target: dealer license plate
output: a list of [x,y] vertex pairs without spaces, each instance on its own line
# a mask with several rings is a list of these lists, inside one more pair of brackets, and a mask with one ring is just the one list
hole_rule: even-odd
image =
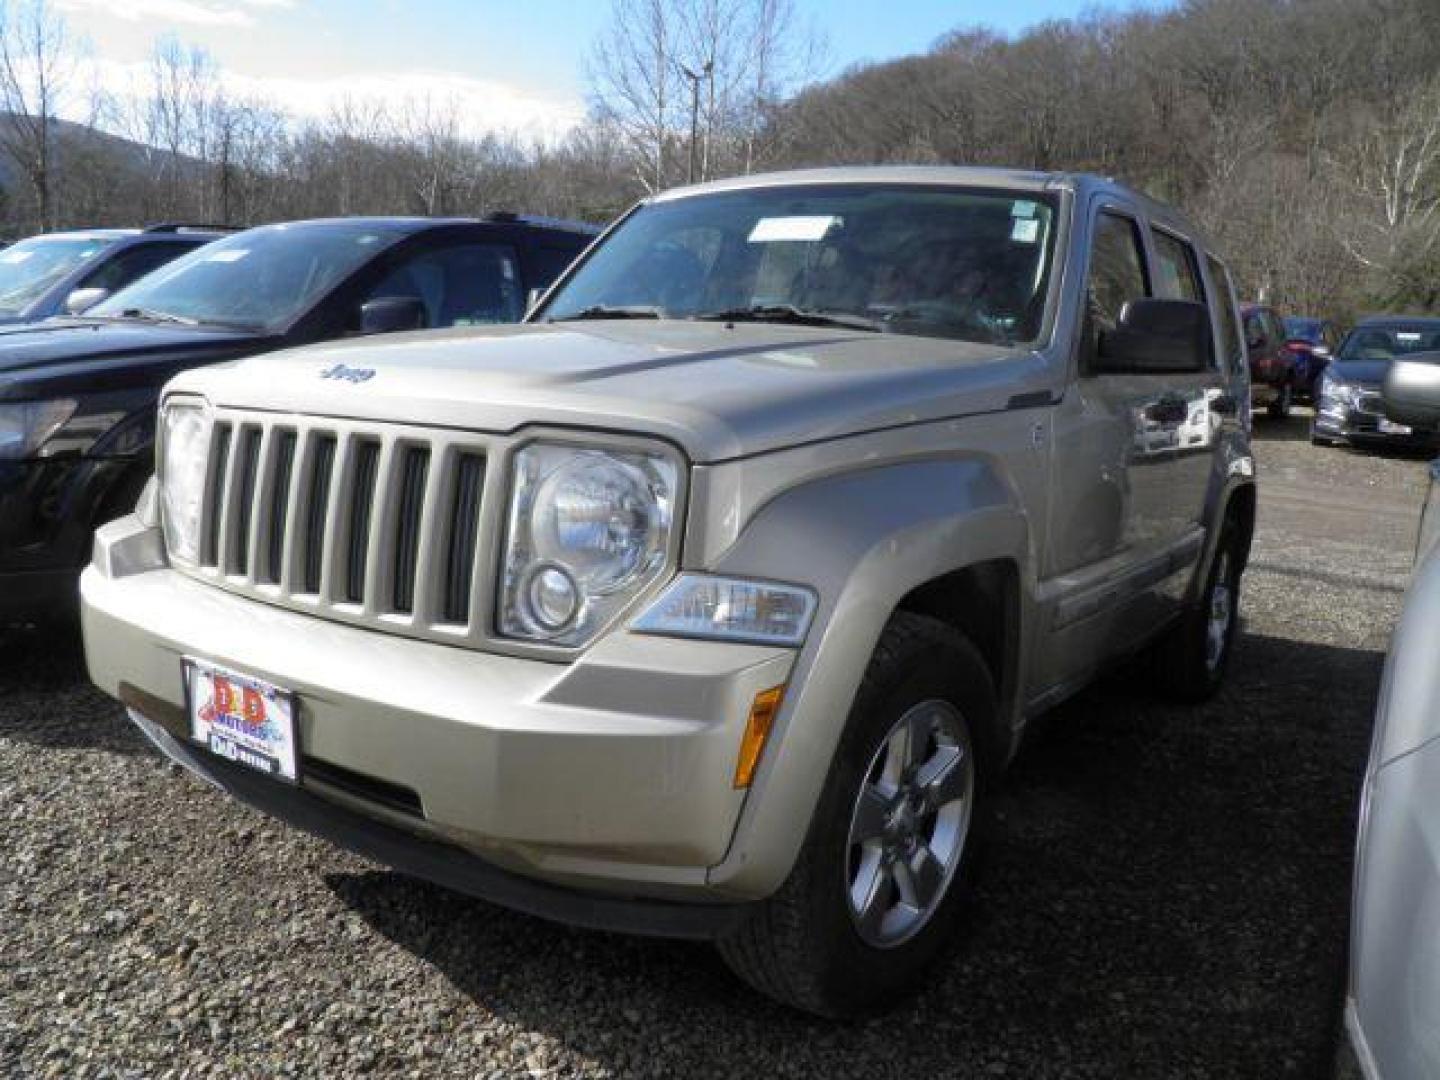
[[1384,434],[1401,435],[1407,435],[1412,434],[1412,427],[1401,424],[1383,418],[1378,421],[1379,431]]
[[292,784],[298,779],[294,694],[258,679],[188,658],[182,661],[188,693],[189,720],[192,738],[218,756]]

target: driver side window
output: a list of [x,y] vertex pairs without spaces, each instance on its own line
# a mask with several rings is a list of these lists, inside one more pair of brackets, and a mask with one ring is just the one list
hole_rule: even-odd
[[1100,334],[1115,328],[1126,304],[1132,300],[1148,297],[1150,292],[1138,226],[1133,219],[1112,211],[1104,211],[1097,217],[1089,274],[1082,358],[1087,368],[1096,359]]
[[465,244],[417,252],[397,265],[361,299],[361,303],[383,298],[416,298],[423,304],[426,312],[425,328],[517,322],[523,316],[525,303],[524,290],[514,250],[505,244]]

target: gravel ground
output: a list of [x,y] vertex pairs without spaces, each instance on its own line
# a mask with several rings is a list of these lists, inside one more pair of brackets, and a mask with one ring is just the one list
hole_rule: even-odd
[[1090,691],[1041,723],[1009,776],[997,838],[972,904],[965,942],[928,992],[884,1020],[836,1027],[790,1014],[747,993],[704,947],[578,932],[507,912],[370,866],[230,802],[159,759],[126,724],[118,707],[88,687],[77,648],[60,637],[11,636],[0,647],[0,1076],[382,1075],[527,1076],[1201,1077],[1322,1075],[1333,1051],[1344,958],[1350,860],[1358,792],[1383,652],[1404,584],[1424,473],[1422,462],[1310,448],[1299,422],[1260,424],[1262,512],[1254,566],[1246,581],[1246,623],[1228,688],[1204,710],[1161,707],[1121,675]]

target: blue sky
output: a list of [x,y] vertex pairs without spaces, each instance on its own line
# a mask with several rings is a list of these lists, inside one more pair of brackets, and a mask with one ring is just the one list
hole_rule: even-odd
[[[209,50],[240,88],[272,98],[302,114],[319,114],[337,94],[391,99],[428,94],[457,100],[483,125],[560,130],[583,112],[586,57],[610,10],[607,0],[72,0],[51,0],[91,45],[107,85],[118,88],[143,80],[145,60],[157,35],[171,33]],[[937,38],[957,26],[983,24],[1010,34],[1044,19],[1073,17],[1096,5],[1090,0],[827,0],[795,0],[801,19],[813,20],[828,41],[831,72],[861,61],[886,59],[926,49]],[[1118,6],[1135,6],[1135,0],[1119,0]]]

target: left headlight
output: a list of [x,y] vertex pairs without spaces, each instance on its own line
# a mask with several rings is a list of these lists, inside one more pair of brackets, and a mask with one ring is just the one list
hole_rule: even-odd
[[1357,401],[1358,388],[1340,381],[1327,371],[1322,377],[1320,385],[1320,393],[1323,398],[1328,398],[1339,403],[1353,407]]
[[21,460],[33,456],[58,431],[69,421],[76,409],[76,402],[67,399],[49,401],[0,404],[0,460]]
[[199,560],[200,532],[212,423],[209,411],[202,402],[194,399],[177,399],[165,402],[162,413],[161,458],[159,463],[161,490],[161,517],[167,551],[176,560],[193,564]]
[[514,454],[498,626],[504,636],[574,647],[588,642],[666,569],[674,529],[681,470],[675,456],[665,452],[626,451],[534,442]]

